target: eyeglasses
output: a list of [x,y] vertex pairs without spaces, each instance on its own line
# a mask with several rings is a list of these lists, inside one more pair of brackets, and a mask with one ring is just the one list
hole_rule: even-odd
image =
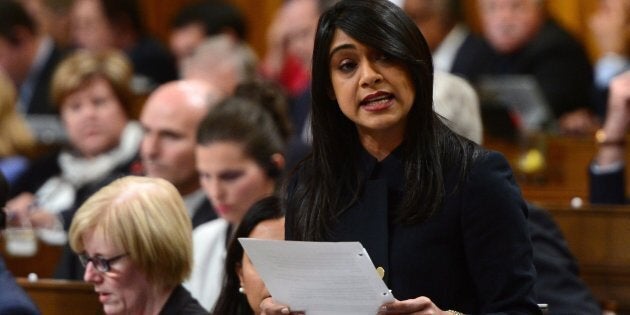
[[111,263],[112,263],[128,255],[127,253],[123,254],[110,258],[106,258],[98,256],[94,257],[91,257],[84,253],[78,255],[79,259],[85,268],[90,261],[96,269],[101,272],[109,272],[111,269]]

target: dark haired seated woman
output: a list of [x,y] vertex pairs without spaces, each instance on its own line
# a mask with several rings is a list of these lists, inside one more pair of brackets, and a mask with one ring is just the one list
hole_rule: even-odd
[[[384,281],[398,300],[374,311],[384,314],[540,314],[533,295],[535,275],[531,245],[526,223],[527,209],[508,163],[502,155],[486,150],[454,133],[444,125],[432,110],[433,66],[429,49],[419,30],[400,8],[386,0],[349,0],[340,2],[320,16],[313,55],[313,101],[312,116],[313,154],[299,165],[288,185],[286,195],[286,239],[309,241],[361,241],[376,266],[385,269]],[[278,305],[270,296],[260,304],[264,314],[289,314],[290,305]]]
[[271,196],[258,201],[248,210],[234,234],[229,244],[225,261],[225,281],[213,313],[217,315],[247,315],[260,314],[260,302],[268,295],[268,291],[239,242],[238,238],[245,237],[263,239],[284,240],[284,213],[281,211],[279,197]]
[[198,226],[193,233],[194,259],[193,270],[190,279],[184,284],[206,309],[212,309],[221,290],[224,268],[224,260],[227,241],[247,211],[256,201],[274,194],[279,186],[285,163],[284,153],[289,132],[286,118],[279,106],[283,103],[274,101],[274,97],[259,89],[266,89],[264,85],[255,85],[242,92],[237,88],[236,96],[228,98],[216,105],[200,124],[197,135],[196,161],[202,187],[217,213],[219,218]]

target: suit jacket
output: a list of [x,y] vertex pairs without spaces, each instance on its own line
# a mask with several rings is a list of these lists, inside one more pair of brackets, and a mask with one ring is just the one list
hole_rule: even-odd
[[215,211],[208,198],[204,198],[202,203],[199,206],[194,213],[192,220],[193,229],[204,223],[205,223],[217,218],[217,215]]
[[44,65],[36,80],[33,91],[33,94],[29,103],[26,114],[57,114],[57,113],[51,99],[50,86],[53,74],[56,67],[63,57],[62,51],[53,43],[53,48],[48,56]]
[[552,20],[548,20],[536,36],[525,46],[516,52],[509,54],[500,54],[493,50],[486,41],[472,37],[464,42],[453,65],[453,72],[463,75],[473,83],[477,82],[482,75],[520,74],[533,75],[540,86],[544,96],[557,118],[566,112],[585,107],[593,107],[593,72],[590,62],[583,46],[573,37]]
[[549,213],[542,209],[529,204],[529,217],[528,224],[534,250],[534,263],[538,276],[535,286],[536,295],[540,303],[545,303],[549,305],[549,315],[573,314],[577,315],[602,314],[601,309],[589,289],[580,278],[577,264],[559,228]]
[[[414,189],[404,186],[402,177],[403,167],[398,150],[379,163],[372,157],[364,159],[362,168],[369,179],[365,183],[357,201],[341,214],[328,241],[360,241],[366,249],[375,265],[385,268],[384,281],[397,299],[402,300],[424,296],[429,297],[439,308],[456,310],[468,314],[508,313],[513,314],[539,314],[533,291],[535,277],[532,249],[526,223],[527,209],[506,159],[497,153],[482,154],[472,165],[466,180],[458,183],[459,174],[447,171],[445,179],[445,196],[441,208],[424,222],[412,225],[398,223],[393,220],[394,209],[404,189]],[[287,208],[286,239],[294,239],[291,223],[298,218]]]
[[625,168],[622,168],[614,172],[603,174],[595,174],[589,167],[590,202],[594,204],[623,204],[627,202],[625,194]]
[[162,315],[209,315],[208,311],[204,310],[197,301],[190,294],[183,286],[179,285],[174,290],[169,297],[169,298],[159,314]]
[[27,315],[40,314],[39,310],[20,286],[15,281],[13,277],[7,269],[5,263],[0,256],[0,315]]

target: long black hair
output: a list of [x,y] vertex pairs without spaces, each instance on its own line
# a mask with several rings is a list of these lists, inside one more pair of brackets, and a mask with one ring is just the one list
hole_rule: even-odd
[[333,91],[330,69],[330,48],[334,33],[338,29],[365,45],[379,50],[408,69],[415,88],[415,100],[408,114],[402,149],[403,155],[405,192],[395,220],[405,224],[422,222],[438,209],[444,194],[444,172],[455,164],[462,168],[458,174],[464,174],[472,157],[473,146],[465,140],[455,135],[439,120],[432,108],[433,68],[430,50],[424,38],[414,23],[399,7],[387,0],[343,0],[321,15],[315,39],[312,70],[312,116],[313,152],[309,159],[305,160],[289,184],[286,196],[287,218],[286,225],[291,237],[300,240],[326,240],[332,222],[355,201],[360,193],[362,180],[357,167],[360,144],[355,124],[341,112],[338,104],[330,95]]
[[270,196],[262,199],[257,202],[248,210],[231,239],[228,245],[227,253],[225,261],[225,280],[219,297],[212,313],[219,315],[253,315],[253,312],[247,301],[245,295],[239,292],[240,282],[236,269],[241,264],[244,252],[242,247],[238,240],[241,237],[248,237],[259,223],[268,220],[281,219],[284,215],[280,206],[280,201],[278,197],[274,196]]

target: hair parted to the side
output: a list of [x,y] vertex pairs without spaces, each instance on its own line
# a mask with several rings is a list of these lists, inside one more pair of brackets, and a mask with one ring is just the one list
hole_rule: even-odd
[[228,244],[227,253],[225,261],[225,281],[219,297],[212,314],[237,314],[246,315],[253,314],[245,296],[239,292],[240,282],[236,269],[240,265],[244,255],[244,251],[238,239],[242,237],[247,238],[256,227],[260,223],[267,220],[275,220],[284,217],[284,213],[281,209],[279,197],[275,196],[270,196],[257,201],[246,213]]
[[284,155],[290,129],[286,112],[286,101],[281,92],[263,81],[254,81],[240,84],[236,89],[235,95],[223,100],[212,109],[200,124],[197,134],[197,144],[202,145],[207,145],[217,142],[234,142],[242,146],[246,154],[257,162],[267,173],[271,177],[277,179],[281,175],[281,171],[276,164],[272,162],[272,155],[278,153]]
[[133,108],[133,93],[131,89],[131,81],[133,74],[132,65],[126,56],[116,50],[112,50],[101,52],[93,52],[85,50],[79,50],[63,59],[56,69],[51,82],[51,93],[53,102],[59,111],[66,97],[90,84],[95,79],[99,78],[103,79],[109,83],[116,96],[124,108],[123,108],[129,117]]
[[83,252],[85,248],[82,236],[87,232],[101,233],[107,241],[128,253],[130,258],[146,275],[151,282],[161,288],[172,288],[182,283],[190,274],[192,267],[192,225],[183,201],[177,189],[168,181],[158,178],[128,176],[117,180],[101,189],[84,202],[75,214],[69,230],[69,240],[72,250],[77,253]]
[[[331,80],[330,49],[335,31],[339,30],[365,45],[379,50],[408,70],[415,89],[415,99],[408,116],[402,147],[404,154],[404,177],[406,187],[401,206],[397,213],[397,219],[405,223],[422,222],[439,207],[443,196],[443,170],[451,159],[461,159],[463,144],[440,121],[432,109],[433,68],[430,50],[424,38],[412,20],[396,5],[387,0],[342,0],[320,16],[314,47],[312,73],[312,115],[313,153],[311,158],[304,161],[300,172],[297,176],[302,182],[295,187],[293,195],[287,197],[287,213],[296,212],[295,219],[287,223],[287,228],[297,232],[292,236],[300,240],[320,240],[326,238],[330,225],[357,197],[361,189],[357,164],[360,144],[355,125],[341,111],[336,101],[330,96],[334,92]],[[342,200],[348,193],[354,197]],[[449,155],[443,151],[449,147]],[[460,162],[466,167],[466,159]],[[447,146],[444,141],[453,142]]]

